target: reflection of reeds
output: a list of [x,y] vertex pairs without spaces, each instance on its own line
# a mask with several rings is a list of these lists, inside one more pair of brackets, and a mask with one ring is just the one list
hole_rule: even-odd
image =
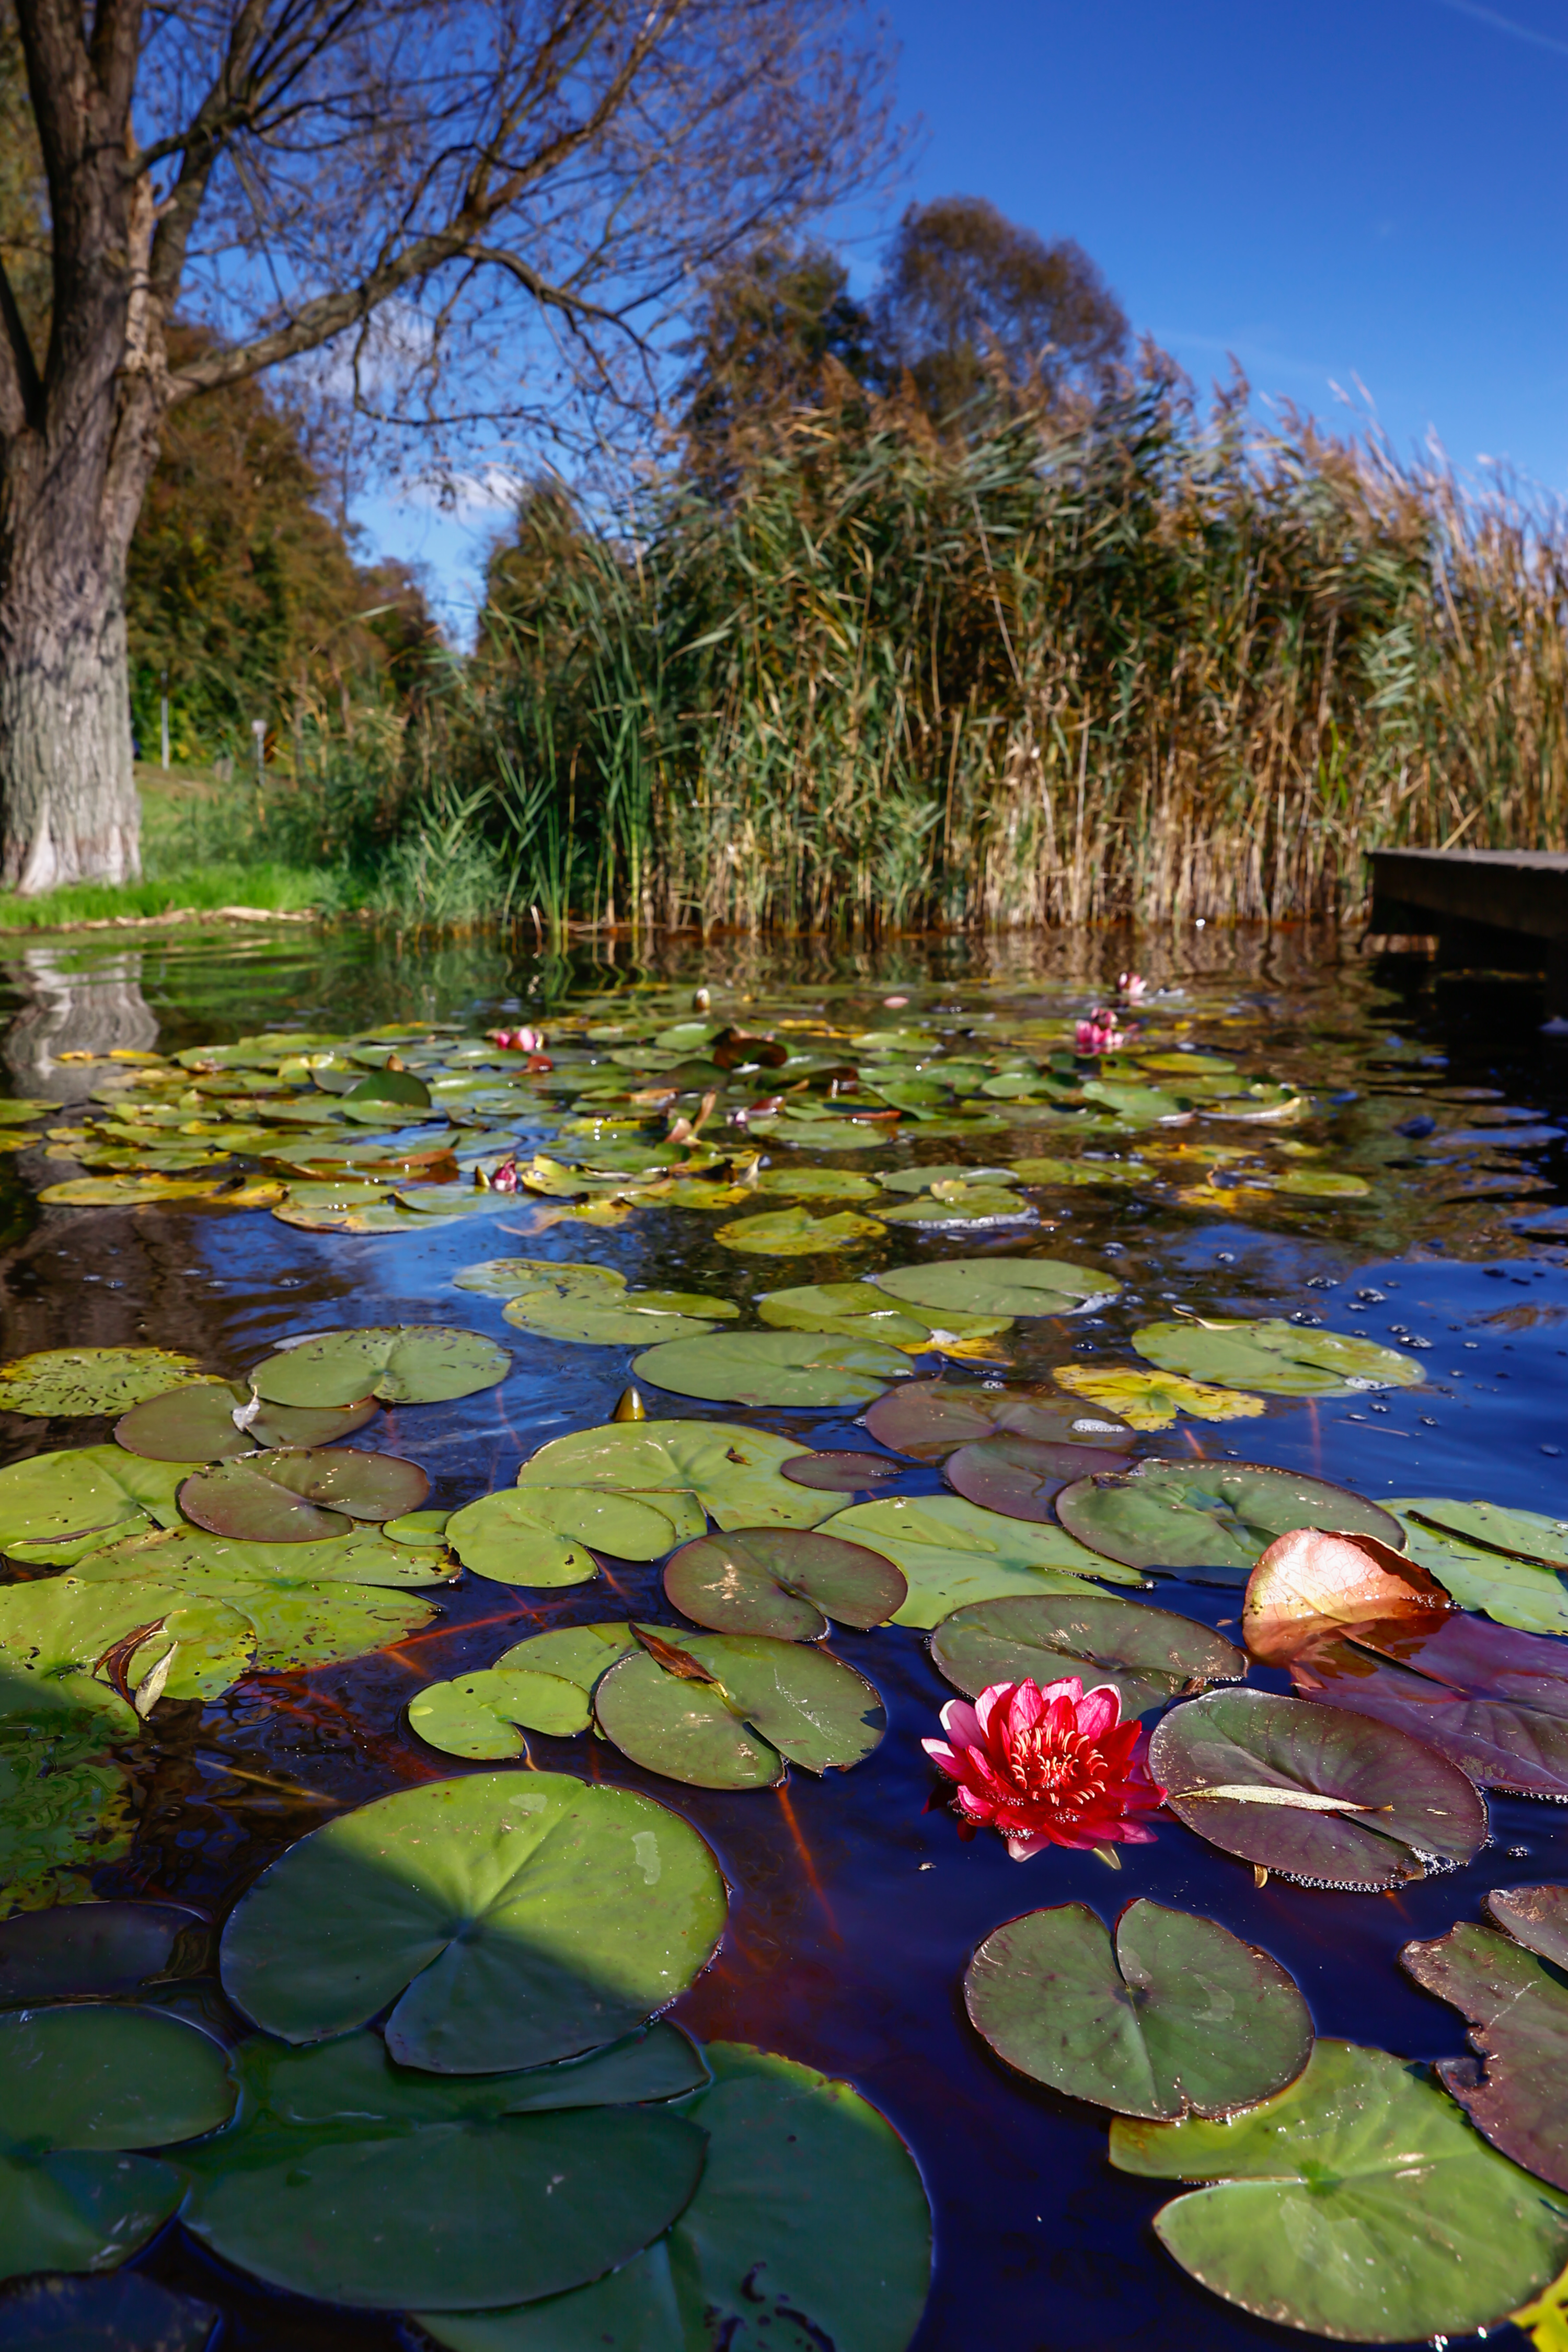
[[489,626],[451,749],[482,761],[489,732],[538,734],[535,709],[552,713],[551,761],[537,783],[573,814],[582,860],[574,905],[684,923],[841,929],[931,920],[988,925],[1339,914],[1362,898],[1361,850],[1381,841],[1540,845],[1558,839],[1568,793],[1568,540],[1503,492],[1469,500],[1445,470],[1402,468],[1380,445],[1332,443],[1296,418],[1263,437],[1228,398],[1205,426],[1153,371],[1091,418],[1047,431],[1027,419],[944,440],[898,410],[803,413],[778,432],[728,509],[677,486],[638,513],[637,550],[569,524],[551,501],[493,570]]

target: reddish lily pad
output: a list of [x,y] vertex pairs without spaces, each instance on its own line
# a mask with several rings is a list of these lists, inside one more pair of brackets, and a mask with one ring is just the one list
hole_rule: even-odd
[[1259,1867],[1310,1885],[1381,1892],[1471,1859],[1487,1836],[1486,1805],[1468,1777],[1432,1748],[1406,1733],[1346,1710],[1253,1691],[1229,1689],[1178,1706],[1156,1728],[1149,1753],[1150,1774],[1166,1790],[1167,1809],[1214,1845]]
[[904,1465],[889,1457],[862,1451],[841,1450],[803,1454],[779,1465],[782,1475],[792,1482],[819,1491],[839,1494],[874,1492],[902,1474]]
[[1000,1389],[934,1380],[912,1382],[876,1401],[862,1416],[864,1425],[879,1444],[919,1461],[940,1461],[958,1448],[1005,1432],[1050,1444],[1074,1444],[1115,1450],[1131,1442],[1136,1433],[1116,1416],[1063,1400],[1054,1388]]
[[1522,1946],[1568,1971],[1568,1885],[1544,1885],[1493,1890],[1484,1899],[1484,1906],[1495,1922]]
[[1130,1471],[1089,1476],[1062,1491],[1055,1505],[1059,1522],[1089,1549],[1130,1567],[1192,1571],[1202,1581],[1243,1584],[1261,1553],[1281,1534],[1304,1525],[1373,1535],[1394,1548],[1401,1540],[1397,1521],[1349,1490],[1294,1471],[1241,1461],[1144,1460]]
[[1131,2116],[1173,2119],[1190,2114],[1222,2118],[1276,2094],[1302,2073],[1314,2043],[1310,2014],[1291,1976],[1273,1959],[1212,1920],[1139,1898],[1123,1908],[1112,1937],[1087,1905],[1079,1902],[1034,1912],[997,1928],[979,1946],[965,1974],[963,1996],[972,2023],[1005,2063],[1055,2090]]
[[1479,2069],[1473,2058],[1438,2062],[1438,2076],[1486,2137],[1512,2160],[1560,2189],[1568,2189],[1568,2111],[1561,2095],[1564,2069],[1568,2063],[1568,1990],[1556,1969],[1497,1928],[1461,1921],[1440,1939],[1405,1944],[1399,1956],[1402,1968],[1423,1988],[1461,2011],[1470,2027],[1469,2041],[1485,2065]]
[[1219,1681],[1240,1680],[1247,1672],[1245,1654],[1216,1633],[1192,1620],[1152,1607],[1110,1597],[1044,1594],[977,1602],[957,1610],[937,1628],[931,1643],[932,1657],[945,1677],[972,1698],[994,1683],[1031,1679],[1041,1685],[1074,1675],[1088,1687],[1110,1684],[1119,1692],[1123,1717],[1143,1714]]
[[827,1617],[862,1631],[887,1622],[906,1601],[906,1579],[891,1561],[867,1547],[813,1531],[762,1527],[700,1538],[677,1550],[664,1570],[665,1593],[672,1604],[697,1623],[721,1633],[761,1633],[793,1642],[818,1640],[827,1632]]
[[1281,1535],[1260,1557],[1247,1583],[1242,1621],[1247,1644],[1256,1657],[1270,1664],[1286,1664],[1323,1640],[1348,1633],[1360,1624],[1435,1625],[1451,1611],[1448,1596],[1421,1565],[1378,1538],[1303,1528]]
[[1055,1519],[1054,1501],[1066,1486],[1096,1472],[1131,1467],[1131,1457],[1086,1444],[1045,1441],[1003,1433],[959,1448],[947,1461],[944,1474],[951,1487],[974,1504],[1016,1518],[1049,1523]]
[[395,1456],[341,1448],[261,1452],[220,1464],[184,1480],[179,1490],[179,1505],[189,1519],[213,1534],[237,1540],[296,1542],[316,1540],[346,1533],[354,1521],[383,1521],[418,1508],[429,1492],[429,1478],[417,1465]]
[[[307,1408],[263,1405],[238,1383],[212,1382],[176,1389],[133,1407],[115,1424],[115,1441],[129,1452],[150,1459],[191,1462],[227,1460],[261,1447],[333,1445],[365,1426],[380,1409],[372,1396],[342,1407]],[[235,1420],[237,1411],[244,1412],[243,1426]]]

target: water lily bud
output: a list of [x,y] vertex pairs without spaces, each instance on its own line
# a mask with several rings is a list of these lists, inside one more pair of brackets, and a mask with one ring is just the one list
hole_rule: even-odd
[[710,990],[705,986],[698,988],[694,992],[692,1000],[692,1009],[698,1013],[706,1014],[711,1008],[711,995]]
[[647,1418],[647,1408],[637,1387],[628,1387],[619,1398],[610,1416],[612,1423],[624,1423],[643,1421]]

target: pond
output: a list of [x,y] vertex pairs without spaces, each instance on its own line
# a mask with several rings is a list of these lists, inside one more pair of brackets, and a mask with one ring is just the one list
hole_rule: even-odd
[[[568,2352],[949,2352],[996,2339],[1032,2352],[1480,2339],[1568,2266],[1568,2153],[1553,2064],[1568,2019],[1568,1912],[1500,1892],[1568,1881],[1564,1369],[1568,1369],[1567,1066],[1528,986],[1283,933],[1141,940],[1143,986],[1121,992],[1106,938],[821,947],[433,944],[287,931],[35,944],[6,964],[8,1099],[0,1103],[6,1361],[0,1377],[0,2344]],[[963,1825],[926,1742],[965,1695],[1074,1675],[1142,1710],[1149,1763],[1121,1761],[1081,1839],[1015,1859],[995,1827]]]

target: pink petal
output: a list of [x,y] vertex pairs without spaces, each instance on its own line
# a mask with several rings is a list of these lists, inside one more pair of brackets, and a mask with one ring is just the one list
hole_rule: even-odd
[[[984,1724],[974,1706],[963,1699],[947,1702],[942,1710],[940,1718],[942,1728],[952,1741],[962,1747],[984,1747],[985,1740]],[[982,1694],[983,1702],[989,1694]]]
[[1077,1706],[1077,1727],[1081,1734],[1098,1740],[1117,1727],[1121,1717],[1121,1696],[1114,1685],[1099,1685],[1080,1695]]
[[[977,1721],[977,1736],[975,1744],[991,1745],[994,1739],[993,1720],[1000,1707],[1005,1713],[1019,1685],[1009,1683],[1000,1683],[987,1686],[976,1699],[973,1711]],[[944,1708],[943,1718],[945,1724],[947,1712]]]

